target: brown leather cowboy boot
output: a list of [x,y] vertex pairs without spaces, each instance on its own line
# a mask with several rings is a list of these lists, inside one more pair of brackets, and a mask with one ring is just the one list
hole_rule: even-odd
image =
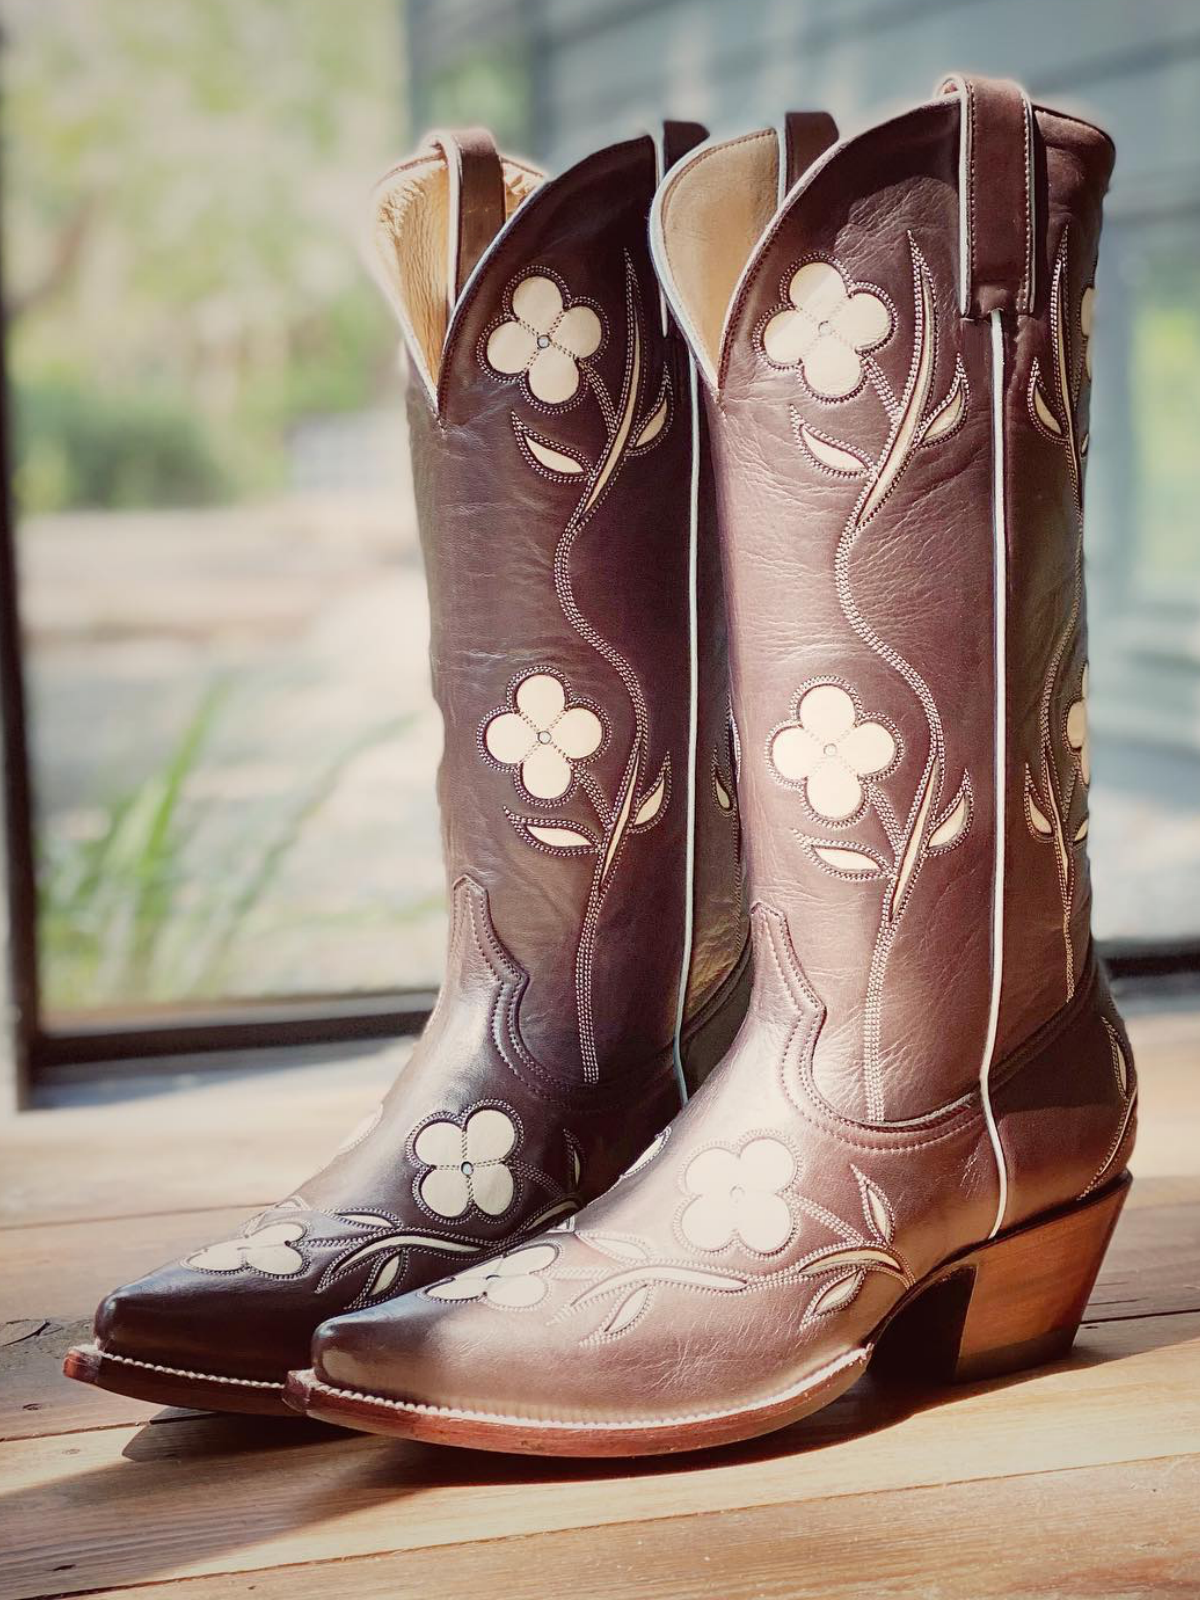
[[[567,1215],[604,1190],[679,1106],[682,1071],[697,1076],[728,1047],[746,1006],[748,955],[729,750],[727,662],[707,464],[700,456],[686,345],[669,323],[647,252],[647,216],[663,159],[649,136],[600,151],[554,182],[498,154],[487,135],[443,136],[387,176],[377,195],[379,273],[398,314],[408,354],[414,471],[431,601],[433,684],[447,732],[439,788],[453,914],[445,983],[424,1035],[390,1094],[316,1176],[242,1230],[112,1294],[98,1310],[95,1344],[68,1357],[70,1375],[161,1402],[245,1410],[281,1410],[285,1372],[307,1361],[313,1328],[335,1312],[377,1303]],[[704,130],[676,124],[664,130],[668,161],[694,145]]]
[[1068,1350],[1128,1184],[1136,1095],[1130,1051],[1091,948],[1086,847],[1088,792],[1081,542],[1093,272],[1112,145],[1095,127],[1029,103],[1014,85],[956,80],[947,94],[838,148],[813,166],[764,229],[774,187],[768,134],[697,152],[664,182],[654,210],[656,264],[706,377],[729,605],[742,812],[749,853],[755,976],[750,1012],[730,1055],[613,1192],[541,1238],[382,1308],[334,1320],[315,1336],[315,1371],[295,1376],[290,1393],[315,1416],[374,1430],[495,1449],[614,1455],[690,1449],[775,1429],[825,1404],[857,1379],[880,1344],[953,1377],[982,1377],[1058,1356]]

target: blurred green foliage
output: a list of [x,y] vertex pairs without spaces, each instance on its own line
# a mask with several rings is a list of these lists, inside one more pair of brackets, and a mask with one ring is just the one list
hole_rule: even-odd
[[220,500],[230,487],[230,475],[205,427],[174,395],[159,403],[148,396],[119,394],[110,398],[97,396],[73,382],[29,381],[20,391],[16,420],[16,494],[23,508],[49,512],[84,506],[119,507],[204,506]]
[[[322,806],[333,795],[351,763],[364,752],[401,736],[410,719],[394,716],[360,732],[315,769],[282,806],[274,802],[249,814],[238,834],[221,842],[222,871],[201,871],[205,829],[214,825],[213,808],[189,801],[189,785],[203,773],[211,737],[230,700],[231,684],[219,680],[205,692],[160,769],[97,807],[97,825],[82,838],[52,837],[40,867],[39,939],[49,1007],[63,1010],[224,994],[289,859]],[[429,912],[425,900],[394,910],[398,922]]]
[[302,415],[369,405],[392,367],[394,342],[385,312],[359,263],[355,243],[370,185],[404,138],[401,12],[396,0],[354,0],[353,8],[311,0],[1,0],[0,15],[6,35],[4,213],[10,368],[17,422],[17,487],[23,510],[198,503],[275,488],[285,480],[287,429]]

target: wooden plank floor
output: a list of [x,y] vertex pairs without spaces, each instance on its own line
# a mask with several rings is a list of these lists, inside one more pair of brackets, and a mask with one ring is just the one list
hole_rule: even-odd
[[146,1078],[129,1090],[74,1092],[0,1130],[0,1600],[79,1594],[303,1600],[305,1596],[541,1600],[567,1592],[575,1600],[844,1597],[1123,1597],[1200,1595],[1200,1013],[1169,1011],[1132,1019],[1142,1081],[1142,1126],[1134,1189],[1071,1359],[1001,1382],[933,1394],[864,1383],[814,1419],[769,1438],[706,1456],[623,1464],[550,1462],[399,1444],[305,1424],[165,1411],[62,1380],[62,1350],[87,1332],[94,1303],[106,1288],[202,1240],[289,1189],[366,1109],[405,1053],[401,1045],[264,1072],[250,1067],[170,1081]]

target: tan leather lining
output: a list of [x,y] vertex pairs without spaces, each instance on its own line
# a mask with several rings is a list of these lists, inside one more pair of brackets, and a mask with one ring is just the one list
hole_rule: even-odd
[[[457,234],[458,220],[451,216],[451,183],[443,152],[431,149],[391,170],[377,186],[373,199],[372,265],[398,318],[409,353],[430,395],[435,393],[452,298],[448,277],[448,242],[452,226]],[[545,179],[538,170],[503,156],[504,204],[506,221]]]
[[679,303],[690,322],[697,343],[710,370],[716,369],[725,317],[738,280],[754,248],[773,215],[778,184],[779,142],[776,130],[763,130],[701,152],[667,183],[661,205],[661,228],[668,269]]

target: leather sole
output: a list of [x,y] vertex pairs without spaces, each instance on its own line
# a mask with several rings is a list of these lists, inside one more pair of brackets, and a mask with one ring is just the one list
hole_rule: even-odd
[[288,1375],[286,1402],[316,1421],[426,1442],[513,1453],[594,1457],[620,1457],[689,1451],[741,1441],[793,1424],[830,1403],[854,1384],[874,1359],[885,1369],[939,1382],[975,1382],[1061,1359],[1070,1349],[1132,1179],[1125,1173],[1104,1191],[950,1257],[913,1287],[860,1347],[855,1347],[771,1397],[746,1406],[682,1416],[623,1420],[574,1420],[496,1414],[424,1404],[338,1388],[308,1370]]
[[199,1372],[151,1362],[106,1351],[94,1343],[70,1348],[63,1362],[65,1376],[114,1392],[164,1406],[293,1417],[296,1411],[285,1403],[283,1378],[277,1381],[256,1380]]

